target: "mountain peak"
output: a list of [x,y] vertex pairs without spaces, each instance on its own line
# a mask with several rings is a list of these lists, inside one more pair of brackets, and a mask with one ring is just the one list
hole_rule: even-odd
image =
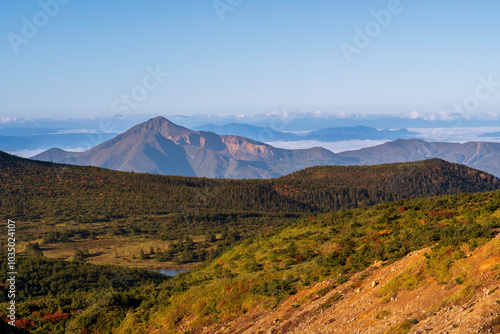
[[157,116],[159,117],[151,118],[145,122],[138,125],[145,125],[151,128],[159,128],[167,126],[179,126],[162,116]]
[[156,116],[158,117],[151,118],[145,123],[152,123],[157,124],[170,123],[175,124],[169,121],[169,120],[162,116]]
[[138,132],[142,133],[147,132],[159,132],[166,137],[176,137],[185,135],[194,132],[186,128],[178,125],[170,121],[162,116],[157,116],[159,117],[152,118],[147,121],[137,125],[131,129],[134,132]]

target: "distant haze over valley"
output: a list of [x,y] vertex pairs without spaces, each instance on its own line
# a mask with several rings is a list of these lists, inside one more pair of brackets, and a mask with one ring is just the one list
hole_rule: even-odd
[[[274,110],[270,112],[244,115],[224,114],[172,115],[166,116],[170,121],[194,130],[210,131],[223,135],[230,134],[249,138],[285,149],[305,149],[315,147],[323,147],[335,153],[344,151],[370,147],[397,139],[420,139],[428,141],[453,142],[464,143],[470,141],[500,142],[500,116],[496,113],[489,113],[467,116],[444,112],[426,113],[413,112],[394,115],[349,113],[339,112],[293,112]],[[55,146],[70,151],[83,151],[96,146],[138,124],[156,116],[140,114],[130,114],[112,117],[64,118],[27,119],[3,118],[0,127],[0,149],[24,157],[30,157]]]
[[[275,178],[308,167],[319,165],[366,165],[414,161],[432,158],[437,158],[466,165],[500,176],[500,143],[478,142],[457,143],[431,142],[411,138],[416,133],[406,130],[379,130],[367,127],[347,127],[327,128],[300,135],[254,126],[234,124],[225,127],[211,126],[199,127],[209,129],[222,133],[234,132],[236,134],[218,134],[212,131],[192,130],[178,125],[162,117],[156,117],[133,127],[125,132],[84,152],[70,152],[55,147],[33,157],[38,160],[81,165],[90,165],[118,170],[160,174],[220,178]],[[291,145],[306,142],[302,138],[320,140],[327,143],[353,141],[363,146],[362,142],[371,143],[371,147],[341,152],[333,152],[319,147],[296,149],[286,149],[278,148],[260,141],[237,134],[244,133],[250,137],[276,137]],[[397,137],[408,137],[401,140]]]

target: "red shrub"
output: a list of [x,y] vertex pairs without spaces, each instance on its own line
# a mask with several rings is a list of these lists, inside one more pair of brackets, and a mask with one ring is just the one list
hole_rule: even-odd
[[446,218],[452,217],[453,213],[450,211],[432,211],[428,214],[430,218],[439,217],[448,217]]
[[304,255],[300,254],[298,254],[295,259],[295,262],[299,263],[304,261],[305,258]]
[[41,320],[44,321],[48,321],[53,323],[57,323],[67,319],[70,317],[70,314],[66,313],[54,312],[56,313],[46,313],[42,315]]
[[18,328],[25,329],[29,329],[35,326],[35,325],[34,321],[26,319],[17,319],[19,320],[15,320],[15,326]]

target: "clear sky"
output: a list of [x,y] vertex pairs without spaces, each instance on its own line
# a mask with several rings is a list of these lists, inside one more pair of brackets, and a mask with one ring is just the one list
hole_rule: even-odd
[[[464,1],[401,0],[397,6],[390,1],[278,0],[217,0],[218,12],[212,0],[105,0],[59,0],[58,8],[53,7],[56,0],[1,0],[0,5],[0,117],[109,116],[119,112],[172,114],[225,113],[254,113],[284,106],[299,110],[341,110],[363,112],[434,110],[448,108],[475,94],[479,75],[500,82],[500,19],[500,4],[498,0]],[[495,87],[486,99],[481,95],[480,104],[471,111],[500,110],[500,87]],[[157,68],[170,74],[156,82],[148,73]],[[370,31],[369,41],[355,40],[357,28]],[[358,53],[351,53],[348,62],[340,45],[356,47]],[[378,24],[370,11],[391,13],[391,18],[383,17]],[[125,103],[123,96],[133,92],[135,97]]]

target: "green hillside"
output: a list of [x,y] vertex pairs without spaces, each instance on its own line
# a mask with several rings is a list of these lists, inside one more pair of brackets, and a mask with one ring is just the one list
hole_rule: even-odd
[[264,311],[275,308],[285,297],[307,287],[314,282],[332,279],[341,285],[349,276],[366,268],[376,261],[390,262],[400,259],[410,252],[434,245],[428,258],[429,268],[427,274],[445,282],[455,279],[449,271],[453,263],[464,256],[464,250],[472,251],[492,238],[500,226],[500,192],[441,197],[402,201],[366,208],[319,215],[260,235],[245,241],[225,252],[218,258],[200,269],[173,280],[182,280],[192,287],[183,292],[172,294],[166,306],[151,310],[151,318],[146,322],[133,325],[129,321],[124,324],[122,334],[132,327],[138,333],[149,325],[153,328],[161,328],[160,333],[178,332],[182,329],[196,332],[208,324],[223,324],[248,311],[255,316]]
[[127,217],[144,215],[163,216],[176,220],[202,213],[265,212],[314,212],[348,208],[407,198],[494,190],[500,188],[500,181],[491,175],[460,165],[434,159],[419,162],[373,166],[325,166],[309,168],[278,179],[266,180],[227,180],[168,176],[119,172],[93,167],[82,167],[48,163],[19,158],[0,152],[0,205],[2,218],[34,221],[50,220],[83,223],[103,221],[122,220]]
[[[204,326],[223,326],[236,317],[245,314],[254,317],[276,307],[288,296],[306,288],[314,282],[328,280],[342,284],[353,274],[363,270],[376,261],[394,262],[412,251],[433,246],[427,257],[427,269],[407,278],[407,289],[424,277],[433,277],[443,284],[454,280],[473,290],[474,286],[467,275],[450,271],[454,262],[490,240],[500,228],[500,191],[486,193],[458,195],[407,200],[377,205],[372,207],[318,214],[278,228],[264,231],[256,236],[236,243],[217,258],[188,272],[162,282],[146,272],[136,271],[137,278],[129,283],[102,289],[95,281],[107,284],[109,270],[91,270],[88,263],[72,264],[71,271],[96,275],[86,283],[73,284],[69,275],[62,275],[58,284],[61,290],[56,296],[52,294],[33,296],[20,306],[21,315],[30,330],[44,326],[45,330],[32,333],[50,333],[49,328],[65,328],[77,333],[93,332],[108,333],[199,333]],[[54,278],[53,266],[66,267],[56,262],[34,258],[26,258],[22,265],[39,267],[37,280],[42,281]],[[105,298],[96,302],[95,289],[105,292]],[[116,276],[133,276],[128,271]],[[20,272],[31,272],[20,267]]]

